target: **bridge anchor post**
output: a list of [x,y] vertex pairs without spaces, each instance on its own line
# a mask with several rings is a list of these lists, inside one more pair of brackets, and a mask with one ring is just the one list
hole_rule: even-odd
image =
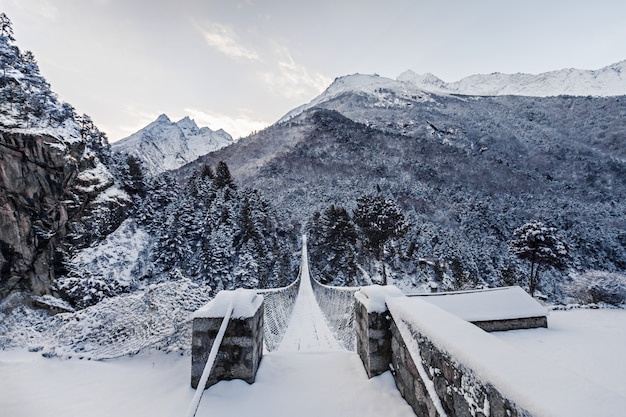
[[210,352],[225,314],[226,306],[233,300],[233,312],[227,327],[214,364],[204,390],[222,380],[242,379],[249,383],[253,383],[262,357],[263,347],[263,316],[264,308],[262,296],[251,290],[238,289],[234,291],[220,291],[212,301],[194,313],[193,319],[192,344],[191,387],[197,388]]
[[357,350],[369,378],[379,375],[389,370],[392,354],[391,339],[391,317],[384,300],[388,296],[397,297],[403,295],[397,287],[373,285],[374,286],[363,287],[355,293],[355,315]]

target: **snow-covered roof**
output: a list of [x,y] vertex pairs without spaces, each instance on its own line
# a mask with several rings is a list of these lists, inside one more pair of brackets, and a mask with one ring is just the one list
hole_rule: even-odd
[[423,300],[470,322],[515,319],[548,316],[548,311],[519,286],[489,289],[442,293],[422,294],[414,296]]
[[254,316],[263,301],[263,297],[259,295],[254,290],[240,289],[235,290],[227,290],[221,291],[216,295],[214,299],[193,313],[193,318],[215,318],[224,317],[228,309],[229,304],[233,302],[233,310],[231,318],[245,318]]

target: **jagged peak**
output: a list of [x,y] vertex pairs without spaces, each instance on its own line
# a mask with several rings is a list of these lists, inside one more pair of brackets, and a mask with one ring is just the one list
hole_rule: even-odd
[[167,125],[172,124],[171,120],[169,118],[166,114],[160,114],[157,119],[152,122],[142,129],[139,131],[143,130],[147,130],[153,128],[154,126],[161,125]]
[[182,129],[188,129],[192,131],[196,131],[200,129],[199,128],[195,121],[188,116],[186,116],[179,121],[175,123],[178,126]]
[[155,122],[160,123],[171,123],[171,121],[167,115],[165,114],[161,114],[156,120]]

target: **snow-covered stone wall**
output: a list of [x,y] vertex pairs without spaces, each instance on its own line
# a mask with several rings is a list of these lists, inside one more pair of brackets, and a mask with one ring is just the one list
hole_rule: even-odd
[[208,304],[194,314],[192,339],[191,387],[197,388],[211,349],[223,320],[227,304],[231,301],[229,297],[235,297],[232,314],[218,352],[217,358],[206,385],[205,389],[222,380],[242,379],[253,384],[263,351],[263,319],[264,313],[263,298],[251,290],[240,290],[234,291],[222,291]]
[[394,286],[386,286],[372,285],[374,286],[363,287],[355,293],[355,314],[356,348],[369,378],[379,375],[389,370],[391,361],[391,333],[390,329],[391,317],[386,305],[385,298],[389,296],[402,296],[401,292]]
[[560,416],[567,417],[596,415],[609,416],[618,416],[626,406],[626,399],[601,386],[591,383],[579,375],[546,360],[517,349],[468,322],[436,306],[418,298],[389,298],[385,299],[393,320],[391,325],[392,343],[392,363],[398,388],[407,401],[419,416],[505,416],[509,417],[528,416]]

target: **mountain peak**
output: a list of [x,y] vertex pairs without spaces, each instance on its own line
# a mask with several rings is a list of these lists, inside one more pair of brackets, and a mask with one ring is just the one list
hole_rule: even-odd
[[167,115],[166,114],[162,114],[154,121],[157,123],[171,123],[171,121]]
[[121,154],[134,155],[143,161],[145,167],[150,175],[155,175],[168,170],[172,170],[193,161],[201,156],[231,144],[233,140],[229,134],[221,130],[217,132],[205,127],[199,128],[195,122],[187,116],[174,123],[163,113],[153,122],[130,136],[112,144],[113,150]]
[[177,122],[176,121],[176,125],[185,131],[192,132],[196,132],[200,129],[199,128],[193,119],[192,120],[189,116],[185,116],[185,117]]
[[431,86],[437,89],[442,89],[446,84],[445,82],[431,73],[419,74],[416,73],[411,70],[407,70],[401,74],[397,77],[397,81],[403,82],[411,84],[418,86]]

